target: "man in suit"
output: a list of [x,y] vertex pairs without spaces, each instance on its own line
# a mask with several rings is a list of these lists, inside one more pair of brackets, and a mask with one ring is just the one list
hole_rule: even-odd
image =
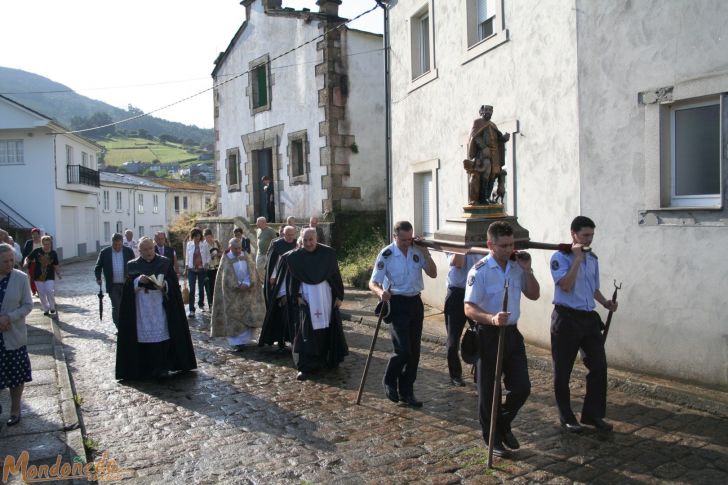
[[96,278],[97,284],[101,285],[101,275],[103,270],[106,287],[106,291],[110,298],[112,306],[112,319],[118,330],[119,322],[119,311],[124,284],[127,272],[127,262],[135,258],[133,250],[123,245],[123,236],[116,232],[112,237],[111,246],[103,249],[99,254],[94,270]]

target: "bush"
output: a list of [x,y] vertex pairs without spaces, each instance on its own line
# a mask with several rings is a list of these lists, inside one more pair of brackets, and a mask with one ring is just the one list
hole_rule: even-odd
[[336,221],[335,226],[334,243],[336,248],[343,280],[345,284],[362,289],[367,289],[374,262],[379,252],[387,244],[385,225],[386,221],[384,213],[367,213],[348,214],[338,213],[335,217]]

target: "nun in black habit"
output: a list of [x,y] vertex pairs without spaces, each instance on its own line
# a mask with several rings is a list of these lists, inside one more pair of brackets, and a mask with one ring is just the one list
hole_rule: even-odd
[[124,285],[121,303],[117,343],[116,364],[116,379],[143,379],[165,377],[170,371],[187,371],[197,367],[192,341],[184,309],[179,283],[171,261],[167,258],[155,253],[153,240],[143,237],[139,242],[140,257],[127,262],[127,278]]

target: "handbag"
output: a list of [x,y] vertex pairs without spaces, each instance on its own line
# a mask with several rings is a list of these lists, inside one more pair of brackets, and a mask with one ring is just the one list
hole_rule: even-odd
[[464,331],[461,342],[460,348],[461,352],[461,356],[464,362],[474,365],[477,361],[479,356],[479,342],[476,328],[474,323],[470,321],[470,326]]
[[189,304],[190,293],[187,284],[186,280],[183,284],[182,295],[182,299],[184,304]]

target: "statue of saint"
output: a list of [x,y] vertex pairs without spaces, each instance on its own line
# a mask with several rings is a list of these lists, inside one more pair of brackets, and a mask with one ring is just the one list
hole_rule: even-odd
[[[505,192],[505,170],[501,167],[505,166],[505,143],[511,138],[509,133],[501,133],[495,124],[490,120],[493,112],[493,106],[485,105],[479,109],[480,118],[474,120],[470,133],[468,144],[468,158],[464,160],[464,167],[468,175],[468,199],[470,205],[494,204],[499,197],[502,201]],[[498,185],[494,195],[492,190],[497,179]]]

